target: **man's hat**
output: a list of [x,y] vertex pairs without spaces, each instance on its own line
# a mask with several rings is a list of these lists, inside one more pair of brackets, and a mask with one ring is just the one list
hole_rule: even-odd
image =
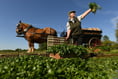
[[76,11],[69,11],[68,14],[69,15],[72,13],[76,13]]

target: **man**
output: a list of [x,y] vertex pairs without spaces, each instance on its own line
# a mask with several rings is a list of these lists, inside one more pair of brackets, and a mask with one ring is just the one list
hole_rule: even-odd
[[81,33],[82,35],[81,26],[81,21],[84,17],[85,19],[85,15],[86,16],[91,12],[93,11],[90,9],[88,9],[88,10],[84,12],[84,13],[79,16],[76,16],[76,11],[70,11],[68,14],[69,18],[69,22],[68,20],[66,27],[67,25],[67,33],[66,40],[71,39],[72,42],[70,42],[76,45],[81,45],[82,43],[82,37]]

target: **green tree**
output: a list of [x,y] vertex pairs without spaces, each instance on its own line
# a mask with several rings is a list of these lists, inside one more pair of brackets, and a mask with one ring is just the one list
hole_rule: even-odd
[[113,48],[118,49],[118,22],[117,20],[116,27],[115,34],[116,38],[116,42],[113,47]]
[[113,45],[113,41],[111,41],[107,35],[104,35],[102,39],[102,44],[105,46],[112,46]]
[[106,35],[103,36],[103,41],[109,41],[109,37]]
[[117,18],[116,27],[115,34],[116,38],[117,43],[118,41],[118,20]]

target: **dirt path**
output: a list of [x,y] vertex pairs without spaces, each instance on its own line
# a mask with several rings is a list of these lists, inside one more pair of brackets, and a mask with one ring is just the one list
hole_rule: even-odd
[[96,56],[97,57],[109,57],[118,56],[118,54],[105,54]]
[[0,58],[11,57],[15,57],[27,55],[35,55],[40,56],[44,56],[48,57],[49,55],[48,54],[44,54],[34,53],[23,53],[25,54],[21,53],[17,53],[15,54],[0,54]]
[[[0,58],[11,57],[15,57],[27,55],[35,55],[42,56],[49,57],[49,54],[43,53],[45,54],[35,53],[12,53],[14,54],[10,53],[5,54],[7,53],[3,54],[0,54]],[[118,56],[118,54],[96,54],[92,53],[88,55],[84,58],[88,58],[95,57],[100,58],[103,57],[101,58],[105,57],[109,57]]]

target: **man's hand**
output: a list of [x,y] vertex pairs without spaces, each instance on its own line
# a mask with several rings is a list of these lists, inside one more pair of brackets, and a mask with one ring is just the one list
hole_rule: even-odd
[[67,33],[66,40],[68,40],[70,36],[71,30],[67,30]]
[[94,2],[93,3],[89,3],[89,8],[93,11],[91,12],[96,13],[97,10],[102,8],[100,7],[102,6],[100,6]]
[[70,37],[65,37],[66,40],[70,39],[68,38]]

